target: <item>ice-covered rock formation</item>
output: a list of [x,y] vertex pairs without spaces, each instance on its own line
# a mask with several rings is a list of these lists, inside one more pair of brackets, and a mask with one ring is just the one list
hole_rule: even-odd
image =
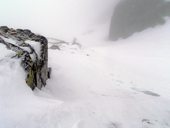
[[7,55],[8,57],[13,58],[18,58],[21,60],[21,64],[27,75],[26,78],[26,82],[28,86],[30,86],[31,89],[33,89],[36,87],[38,87],[40,89],[44,86],[46,85],[46,81],[50,76],[49,77],[50,68],[48,68],[48,42],[46,38],[40,35],[37,35],[33,33],[29,30],[25,29],[16,29],[9,28],[5,26],[1,26],[3,27],[0,27],[0,46],[5,45],[8,50],[12,51],[10,55]]

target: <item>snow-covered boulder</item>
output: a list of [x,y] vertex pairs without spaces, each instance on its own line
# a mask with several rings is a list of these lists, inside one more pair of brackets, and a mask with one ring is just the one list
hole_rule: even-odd
[[26,73],[26,80],[27,85],[33,89],[36,87],[37,87],[40,89],[44,86],[46,85],[46,80],[50,77],[49,74],[48,61],[48,43],[47,39],[43,36],[34,34],[30,30],[24,29],[26,30],[20,29],[16,29],[9,28],[5,26],[1,26],[3,27],[0,27],[0,47],[6,46],[7,50],[8,48],[7,52],[3,53],[3,55],[0,59],[2,60],[7,58],[16,59],[16,58],[20,59],[21,64]]

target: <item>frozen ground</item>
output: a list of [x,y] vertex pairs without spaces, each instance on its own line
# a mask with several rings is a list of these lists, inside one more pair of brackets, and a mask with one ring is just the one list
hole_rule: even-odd
[[[108,23],[102,23],[92,27],[90,25],[83,31],[85,32],[78,35],[77,40],[82,46],[82,48],[70,45],[65,45],[61,50],[49,49],[49,64],[52,68],[52,78],[48,81],[48,85],[41,90],[36,89],[34,92],[26,85],[24,80],[25,76],[24,72],[19,64],[18,60],[0,60],[0,128],[170,128],[170,88],[169,84],[170,62],[170,35],[169,37],[170,24],[169,20],[164,26],[159,26],[153,29],[149,29],[141,33],[137,33],[128,39],[115,42],[107,41],[107,37]],[[3,54],[1,54],[0,59],[2,59]],[[1,52],[4,48],[0,47]],[[1,53],[5,53],[9,51],[4,51]]]

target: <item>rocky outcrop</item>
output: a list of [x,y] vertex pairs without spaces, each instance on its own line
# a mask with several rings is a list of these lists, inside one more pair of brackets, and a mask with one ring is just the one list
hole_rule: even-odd
[[115,8],[114,11],[112,18],[110,27],[109,38],[112,40],[117,40],[121,38],[126,38],[132,35],[137,32],[140,32],[148,28],[157,26],[165,23],[165,17],[169,17],[170,15],[170,1],[166,0],[121,0]]
[[1,26],[0,29],[0,43],[6,46],[6,48],[15,52],[15,54],[10,57],[13,58],[17,58],[21,59],[21,64],[27,75],[25,80],[28,86],[32,89],[33,89],[36,87],[40,89],[47,84],[46,83],[47,80],[50,76],[51,69],[49,68],[48,67],[48,43],[47,39],[43,36],[34,34],[30,30],[24,29],[16,29],[9,28],[5,26]]

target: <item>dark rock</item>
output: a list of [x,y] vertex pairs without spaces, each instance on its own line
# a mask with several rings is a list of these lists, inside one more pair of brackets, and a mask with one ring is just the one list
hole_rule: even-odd
[[137,32],[140,32],[148,28],[154,27],[158,25],[161,25],[165,23],[165,17],[170,16],[170,0],[169,2],[164,0],[122,0],[122,1],[118,3],[118,4],[115,8],[112,18],[110,27],[109,38],[112,40],[117,40],[121,38],[126,38],[132,35]]
[[57,45],[53,45],[48,49],[56,50],[60,50],[60,47]]

